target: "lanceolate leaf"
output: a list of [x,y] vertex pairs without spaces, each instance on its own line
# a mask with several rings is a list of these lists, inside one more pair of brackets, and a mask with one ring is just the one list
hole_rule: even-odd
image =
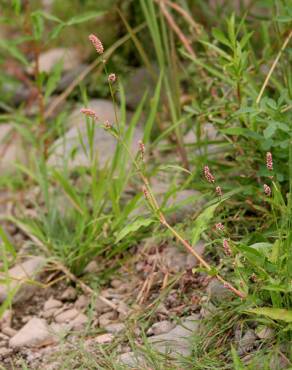
[[138,230],[142,227],[146,227],[153,223],[154,221],[155,220],[151,219],[138,218],[133,222],[128,225],[120,231],[118,235],[117,234],[116,243],[117,243],[122,240],[125,236]]
[[261,307],[263,308],[257,308],[248,310],[247,312],[256,314],[266,316],[274,320],[285,321],[283,322],[291,323],[292,321],[292,310],[288,310],[279,308]]

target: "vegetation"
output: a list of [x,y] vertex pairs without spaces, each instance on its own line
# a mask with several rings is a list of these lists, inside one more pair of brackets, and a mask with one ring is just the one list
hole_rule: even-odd
[[[114,2],[99,6],[92,1],[74,1],[70,10],[65,2],[55,2],[51,11],[45,11],[39,2],[15,0],[4,5],[0,23],[14,36],[0,40],[1,85],[11,87],[3,90],[0,120],[11,124],[11,132],[1,145],[5,148],[18,134],[29,149],[27,163],[17,163],[13,172],[1,175],[0,189],[16,198],[37,188],[37,195],[30,198],[31,205],[20,202],[15,213],[1,215],[1,273],[3,283],[8,284],[7,271],[17,261],[19,250],[5,228],[12,223],[29,240],[32,251],[45,255],[51,268],[60,271],[86,291],[94,294],[131,255],[133,249],[151,235],[166,243],[176,240],[201,262],[192,274],[217,278],[232,295],[224,302],[217,302],[217,312],[204,319],[203,333],[194,333],[191,356],[181,359],[180,369],[270,369],[272,358],[285,358],[290,369],[292,358],[291,348],[282,350],[283,343],[291,343],[292,303],[292,141],[291,0],[280,0],[225,2],[149,0]],[[70,127],[68,120],[71,108],[75,102],[82,102],[85,129],[78,136],[87,164],[72,168],[69,164],[75,152],[58,167],[50,161],[56,142]],[[50,72],[40,71],[39,60],[42,52],[53,47],[67,47],[78,46],[91,62],[60,95],[56,95],[62,77],[63,63],[58,61]],[[235,349],[231,333],[237,325],[244,327],[260,325],[274,329],[272,339],[264,339],[248,360]],[[93,359],[81,345],[67,360],[81,357],[85,368],[123,368],[116,362],[117,346],[105,348],[102,358]],[[141,93],[141,99],[129,118],[127,101],[130,71],[141,65],[149,76],[148,88],[136,87]],[[90,99],[97,96],[110,98],[115,108],[115,121],[100,121],[90,104]],[[144,336],[144,354],[150,369],[176,369],[177,364],[155,352]],[[105,165],[100,159],[94,140],[101,132],[116,140],[115,150]],[[98,257],[105,267],[98,276],[84,280],[83,273],[88,263]],[[181,191],[195,189],[201,193],[173,206],[168,201]],[[174,224],[168,220],[189,202],[193,202],[193,212]],[[167,189],[161,199],[152,185],[161,175],[167,178]],[[18,104],[14,99],[17,89],[24,85],[28,92],[28,99]],[[204,241],[208,248],[204,256],[199,256],[194,247],[200,239]],[[129,330],[128,339],[135,353],[141,351],[133,339],[134,333]],[[11,305],[15,290],[2,305],[0,314]],[[143,136],[137,143],[135,132],[142,122]],[[135,320],[148,323],[147,313],[141,313]],[[32,115],[27,111],[34,102],[36,106]],[[99,22],[98,33],[95,29],[96,18]]]

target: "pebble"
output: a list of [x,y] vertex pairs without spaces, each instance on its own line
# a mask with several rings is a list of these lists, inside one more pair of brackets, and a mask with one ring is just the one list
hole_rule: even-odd
[[73,320],[79,315],[79,311],[74,308],[67,310],[63,312],[62,312],[56,316],[55,317],[55,321],[58,323],[67,323]]
[[110,311],[110,312],[105,313],[100,316],[99,319],[99,323],[100,327],[104,327],[110,324],[116,317],[116,313],[114,311]]
[[101,300],[101,299],[97,297],[96,301],[95,302],[95,310],[97,314],[100,314],[108,312],[112,310],[112,308],[110,307]]
[[44,310],[47,311],[53,309],[60,308],[62,306],[62,302],[53,298],[54,297],[50,297],[44,304]]
[[44,265],[45,259],[42,257],[33,257],[28,259],[22,263],[17,265],[8,270],[7,277],[11,278],[10,285],[0,285],[0,303],[4,302],[8,295],[9,290],[12,290],[18,288],[17,292],[13,298],[13,303],[24,301],[29,299],[33,295],[35,291],[38,287],[35,285],[26,282],[30,279],[37,279],[38,272],[41,270],[42,265]]
[[81,310],[85,309],[85,308],[89,305],[90,301],[89,297],[88,297],[84,295],[80,295],[76,301],[74,305],[76,309]]
[[155,323],[148,329],[147,334],[150,335],[158,335],[167,333],[175,327],[175,324],[167,320],[165,320]]
[[75,317],[73,321],[70,322],[71,327],[76,330],[81,329],[88,321],[88,319],[86,315],[82,313],[79,313],[77,317]]
[[125,328],[125,324],[121,323],[111,323],[111,324],[104,326],[104,329],[108,332],[113,334],[117,334],[124,330]]
[[28,322],[10,339],[9,344],[10,348],[33,347],[40,347],[52,344],[56,342],[56,337],[51,333],[47,324],[45,320],[34,317]]
[[85,273],[92,274],[97,273],[99,269],[98,270],[98,265],[96,261],[90,261],[86,267],[85,268],[83,272]]
[[18,331],[8,326],[4,326],[6,327],[2,328],[2,333],[10,337],[13,337],[17,332]]
[[77,295],[77,294],[76,290],[72,287],[68,287],[63,293],[61,296],[61,299],[64,301],[74,301],[76,299]]
[[94,342],[98,344],[103,344],[112,342],[113,338],[114,340],[114,335],[110,333],[108,333],[100,335],[95,338],[94,337]]
[[254,330],[248,329],[241,339],[239,340],[237,352],[238,352],[239,356],[241,356],[247,352],[249,352],[254,346],[256,339],[257,339]]

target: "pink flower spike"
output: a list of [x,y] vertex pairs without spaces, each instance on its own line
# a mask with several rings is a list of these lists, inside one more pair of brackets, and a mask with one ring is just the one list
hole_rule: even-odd
[[263,189],[264,187],[264,192],[267,196],[271,196],[271,190],[270,186],[269,186],[266,184],[264,184]]
[[215,225],[216,229],[220,231],[224,231],[225,228],[223,224],[221,222],[216,224]]
[[266,155],[266,166],[268,170],[272,171],[273,169],[273,163],[272,154],[271,152],[267,152]]
[[108,82],[113,83],[116,81],[116,75],[113,73],[111,73],[108,77]]
[[220,196],[222,196],[223,195],[222,190],[220,186],[217,186],[215,190],[217,195]]
[[95,48],[98,54],[103,54],[104,50],[102,43],[98,37],[93,34],[90,34],[89,37],[88,37],[91,42]]
[[210,171],[209,167],[208,166],[204,166],[204,176],[206,180],[210,183],[214,183],[215,182],[215,178]]
[[96,120],[98,119],[97,115],[95,111],[89,108],[83,108],[79,111],[83,114]]
[[139,148],[141,156],[142,161],[144,160],[145,152],[145,146],[144,144],[140,139],[138,143],[139,144]]
[[223,246],[225,254],[229,256],[232,254],[231,249],[229,245],[229,243],[227,239],[224,239],[223,242]]

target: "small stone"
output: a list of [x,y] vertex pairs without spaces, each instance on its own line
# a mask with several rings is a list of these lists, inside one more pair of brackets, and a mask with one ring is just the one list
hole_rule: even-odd
[[106,304],[98,297],[97,298],[95,304],[95,310],[97,314],[99,314],[111,311],[113,309]]
[[206,318],[212,316],[216,311],[216,306],[209,301],[207,303],[203,305],[200,311],[202,318]]
[[117,310],[119,313],[119,317],[120,319],[124,319],[130,314],[131,310],[125,302],[121,301],[118,304]]
[[134,352],[128,352],[121,354],[118,358],[118,362],[123,364],[130,368],[137,369],[147,369],[147,364],[146,366],[145,360],[142,355],[137,354]]
[[74,305],[76,309],[81,310],[85,309],[85,308],[89,305],[90,301],[89,297],[88,297],[84,295],[80,295],[76,301]]
[[110,324],[116,317],[116,315],[114,311],[110,311],[110,312],[105,313],[100,316],[99,319],[99,323],[100,327],[104,327]]
[[221,300],[232,296],[232,294],[229,290],[225,288],[223,284],[216,279],[212,279],[209,284],[207,288],[207,292],[208,294],[210,299],[219,300]]
[[6,327],[2,328],[2,333],[10,337],[13,337],[17,332],[18,331],[8,326],[4,326]]
[[175,327],[167,333],[154,336],[149,338],[149,340],[153,345],[155,349],[162,353],[170,353],[174,355],[178,355],[189,356],[192,350],[190,340],[190,338],[195,330],[198,329],[199,325],[198,321],[199,317],[198,315],[194,315],[188,317],[183,320],[182,324]]
[[241,356],[250,351],[254,346],[256,340],[256,336],[254,331],[250,329],[249,329],[239,341],[238,345],[238,349],[237,351],[240,357]]
[[124,330],[125,328],[125,324],[121,323],[114,323],[104,326],[104,329],[108,332],[113,334],[117,334]]
[[[39,68],[40,72],[44,72],[49,73],[56,64],[62,60],[63,66],[63,71],[68,71],[78,66],[80,62],[80,58],[79,54],[76,49],[60,48],[55,48],[46,51],[40,54],[39,61]],[[29,69],[29,73],[32,73],[33,69],[33,66]]]
[[13,350],[5,347],[1,347],[0,350],[0,359],[4,359],[11,355],[12,351]]
[[11,348],[32,347],[40,347],[52,344],[56,342],[56,337],[51,333],[47,324],[44,320],[37,318],[32,318],[29,322],[24,325],[9,341],[9,345]]
[[265,340],[268,339],[272,338],[274,335],[275,334],[273,329],[267,326],[260,326],[256,328],[255,332],[258,338]]
[[45,259],[42,257],[33,257],[15,266],[8,271],[7,277],[11,279],[10,283],[6,285],[0,285],[0,303],[2,303],[7,297],[9,291],[18,288],[17,292],[13,298],[13,303],[23,301],[29,299],[34,293],[37,288],[37,286],[29,283],[28,281],[39,278],[37,276],[41,269],[42,265],[44,265]]
[[87,266],[85,268],[83,272],[86,273],[93,274],[98,272],[99,271],[97,262],[96,261],[92,261],[90,262],[89,262]]
[[150,335],[158,335],[167,333],[175,327],[175,324],[169,321],[165,320],[155,323],[148,329],[147,334]]
[[156,311],[157,315],[158,314],[168,315],[169,313],[169,312],[163,303],[160,303],[157,308]]
[[70,323],[73,329],[77,330],[82,328],[88,321],[88,319],[86,315],[82,313],[79,313],[77,317]]
[[95,338],[94,337],[94,342],[98,344],[103,344],[112,342],[113,338],[114,340],[114,335],[110,333],[108,333],[100,335]]
[[72,301],[76,299],[77,295],[77,294],[76,290],[72,287],[68,287],[63,293],[61,296],[61,299],[65,301]]
[[73,320],[79,315],[79,311],[74,308],[67,310],[63,312],[56,316],[55,317],[55,321],[58,323],[67,323]]
[[53,309],[60,308],[62,306],[62,302],[53,298],[54,297],[50,297],[44,304],[44,310],[47,311]]
[[111,282],[111,286],[114,288],[119,288],[121,286],[122,282],[122,281],[117,279],[113,279]]

